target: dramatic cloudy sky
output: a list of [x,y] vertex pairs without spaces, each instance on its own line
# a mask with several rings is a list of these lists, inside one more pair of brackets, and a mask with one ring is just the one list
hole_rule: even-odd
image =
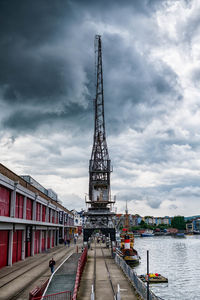
[[106,131],[110,157],[114,170],[111,178],[112,192],[117,198],[117,212],[124,212],[126,199],[130,213],[159,216],[189,215],[200,214],[200,14],[200,0],[171,1],[159,0],[95,1],[75,0],[0,0],[0,162],[18,174],[29,174],[47,188],[51,188],[56,191],[66,207],[80,209],[85,207],[84,198],[88,190],[88,163],[91,153],[93,134],[93,99],[95,95],[94,56],[94,34],[102,34]]

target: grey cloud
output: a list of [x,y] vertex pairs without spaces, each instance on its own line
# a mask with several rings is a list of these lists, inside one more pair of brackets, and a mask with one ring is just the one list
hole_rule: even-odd
[[[184,42],[185,44],[190,45],[192,44],[192,38],[193,40],[194,36],[199,35],[199,31],[200,21],[198,11],[195,6],[195,5],[194,1],[188,0],[190,1],[185,1],[185,5],[191,13],[185,18],[183,22],[177,23],[178,38]],[[193,13],[192,11],[193,9]]]
[[151,197],[150,199],[148,198],[147,197],[147,202],[146,200],[148,206],[149,206],[154,209],[158,209],[159,208],[161,204],[163,199],[159,198],[160,199]]
[[116,194],[116,199],[120,201],[131,201],[136,202],[134,201],[142,200],[143,196],[139,191],[137,192],[130,191],[126,190],[127,191],[121,191],[117,193]]
[[196,68],[198,67],[194,68],[191,72],[191,77],[192,81],[196,87],[199,87],[200,75],[200,68]]
[[[0,62],[1,66],[0,77],[0,87],[4,94],[4,101],[16,111],[21,103],[26,108],[16,119],[13,113],[5,118],[4,125],[11,129],[16,128],[19,132],[26,126],[26,131],[35,129],[50,120],[55,123],[64,119],[61,112],[58,119],[55,108],[66,104],[71,105],[76,102],[86,110],[90,99],[94,97],[93,56],[93,40],[95,31],[86,23],[92,21],[97,24],[100,20],[108,24],[118,24],[118,15],[121,10],[121,1],[107,3],[105,11],[103,3],[75,1],[57,1],[49,5],[49,1],[40,1],[36,2],[28,1],[15,2],[10,10],[11,1],[3,1],[1,5],[1,24],[0,28],[1,38],[1,49]],[[161,65],[159,74],[152,63],[150,63],[138,53],[134,45],[130,47],[124,46],[123,40],[119,34],[112,34],[104,33],[103,38],[104,77],[106,98],[105,104],[107,111],[114,112],[107,115],[108,130],[119,131],[130,122],[133,117],[136,122],[131,126],[137,127],[145,117],[147,123],[149,117],[140,115],[135,107],[140,102],[150,105],[160,102],[159,96],[164,94],[178,96],[175,90],[176,78],[172,71]],[[136,14],[144,15],[147,20],[155,10],[163,5],[158,1],[128,1],[123,7],[121,18],[121,27],[131,25],[126,22],[131,10]],[[26,110],[30,110],[33,105],[38,107],[42,114],[33,115],[27,123]],[[123,106],[124,114],[123,120],[118,120],[119,111]],[[131,104],[130,115],[126,115],[126,106]],[[73,122],[79,123],[78,109]],[[45,106],[51,111],[45,112]],[[112,18],[109,17],[112,10]]]
[[[148,56],[142,56],[137,50],[134,44],[130,46],[126,46],[121,36],[117,34],[104,34],[104,38],[103,42],[105,50],[104,54],[105,86],[105,104],[106,110],[113,112],[107,116],[108,128],[112,133],[129,127],[139,130],[143,130],[152,119],[158,115],[165,115],[168,109],[166,104],[170,103],[170,108],[182,99],[181,87],[177,76],[173,71],[173,70],[160,61],[149,62]],[[114,52],[111,46],[111,40],[113,44]]]
[[[106,127],[109,150],[114,168],[114,174],[111,180],[113,189],[120,201],[130,201],[142,207],[143,203],[150,209],[161,209],[161,202],[167,200],[173,202],[171,209],[176,209],[175,202],[191,195],[197,200],[198,196],[199,175],[194,171],[198,168],[192,151],[198,158],[199,146],[198,136],[194,138],[194,132],[180,136],[180,130],[184,128],[184,124],[179,124],[179,110],[183,101],[183,91],[177,73],[163,61],[153,57],[151,50],[159,51],[165,41],[167,47],[169,40],[164,36],[160,36],[156,13],[170,5],[170,1],[151,0],[121,1],[41,1],[8,1],[0,1],[0,85],[1,127],[0,138],[2,158],[11,164],[19,165],[34,174],[42,176],[53,174],[58,178],[75,179],[80,178],[86,181],[93,134],[93,105],[92,100],[95,96],[94,57],[93,40],[96,33],[102,34],[105,108]],[[189,34],[196,35],[195,26],[199,24],[195,12],[187,24],[180,24],[179,38],[183,29],[182,41],[187,40]],[[148,176],[155,176],[154,187],[144,186],[145,182],[139,182],[139,188],[134,185],[140,178],[142,171]],[[65,195],[72,207],[77,199],[77,207],[82,206],[82,199],[77,195]],[[23,146],[19,145],[27,135],[30,146],[25,155],[22,155]],[[191,76],[197,87],[199,78],[199,69],[192,70]],[[32,166],[30,161],[40,158],[36,165]],[[11,159],[12,150],[15,154],[15,158]],[[49,142],[42,141],[44,136]],[[59,138],[52,136],[59,133]]]
[[[156,190],[154,190],[146,188],[147,189],[143,188],[139,189],[140,188],[134,188],[134,191],[133,191],[126,189],[126,191],[122,191],[117,193],[116,195],[117,197],[117,201],[128,201],[128,204],[131,200],[133,204],[136,203],[142,203],[145,199],[146,204],[150,207],[154,209],[158,209],[160,206],[163,200],[162,194],[161,193],[159,199],[157,196]],[[155,194],[155,196],[153,195],[150,194]],[[150,195],[152,196],[147,196]]]
[[173,204],[171,205],[169,205],[169,209],[172,210],[176,210],[178,208],[177,205]]
[[[72,103],[71,105],[64,105],[61,111],[47,111],[37,108],[31,106],[27,109],[22,107],[20,110],[16,109],[17,110],[13,109],[10,115],[4,118],[3,123],[4,128],[9,128],[13,130],[24,132],[32,131],[44,124],[49,125],[51,131],[56,123],[63,122],[62,128],[63,129],[67,127],[69,128],[73,128],[74,118],[76,118],[78,122],[76,129],[77,130],[79,124],[79,131],[84,131],[84,125],[86,124],[89,126],[88,122],[91,122],[92,118],[91,113],[88,109],[84,109],[81,105]],[[90,111],[92,106],[89,106]],[[56,130],[56,125],[55,128]]]
[[70,209],[75,209],[79,211],[83,206],[84,208],[83,203],[84,205],[84,199],[79,197],[78,195],[74,194],[64,194],[63,196],[62,194],[62,199],[59,199],[63,202],[62,203],[64,206],[69,208]]

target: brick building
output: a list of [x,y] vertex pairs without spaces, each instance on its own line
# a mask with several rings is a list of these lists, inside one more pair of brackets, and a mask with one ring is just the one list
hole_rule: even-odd
[[26,257],[35,255],[57,245],[65,239],[73,237],[74,227],[74,214],[60,204],[55,193],[51,190],[47,190],[28,175],[23,177],[17,175],[0,163],[0,249],[1,253],[0,258],[0,268],[9,265],[10,267],[14,263],[20,260],[24,260]]

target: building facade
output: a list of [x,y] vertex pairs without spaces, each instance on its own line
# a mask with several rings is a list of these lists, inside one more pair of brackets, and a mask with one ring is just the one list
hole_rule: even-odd
[[35,186],[23,177],[17,175],[0,163],[0,247],[1,251],[0,260],[0,268],[9,265],[10,267],[14,263],[27,257],[37,254],[55,246],[64,241],[65,239],[73,237],[74,227],[74,214],[68,210],[59,203],[56,198],[56,194],[51,190],[46,193],[42,186]]
[[84,210],[82,210],[79,212],[74,209],[73,211],[72,209],[72,212],[74,216],[74,224],[76,227],[76,233],[78,233],[80,235],[82,232],[83,227],[85,219],[84,212]]

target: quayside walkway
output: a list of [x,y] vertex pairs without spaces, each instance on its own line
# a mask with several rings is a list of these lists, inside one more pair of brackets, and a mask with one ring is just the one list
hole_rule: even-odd
[[82,239],[78,239],[78,245],[71,245],[69,248],[63,244],[48,250],[48,252],[41,253],[32,257],[28,257],[26,260],[17,262],[11,267],[6,267],[0,270],[0,300],[25,300],[29,299],[29,292],[37,286],[39,286],[47,280],[51,275],[50,269],[48,264],[50,260],[53,256],[56,262],[56,267],[58,267],[66,257],[73,253],[77,251],[77,246],[79,247],[79,251],[81,253]]
[[118,283],[120,286],[120,295],[122,300],[126,300],[131,299],[131,300],[138,299],[135,293],[133,288],[126,277],[122,271],[115,262],[113,258],[111,257],[111,253],[109,249],[106,249],[104,244],[98,244],[92,243],[91,247],[88,251],[88,258],[86,266],[82,276],[78,296],[78,300],[91,300],[91,295],[92,285],[93,285],[95,300],[101,300],[114,299],[118,289]]

